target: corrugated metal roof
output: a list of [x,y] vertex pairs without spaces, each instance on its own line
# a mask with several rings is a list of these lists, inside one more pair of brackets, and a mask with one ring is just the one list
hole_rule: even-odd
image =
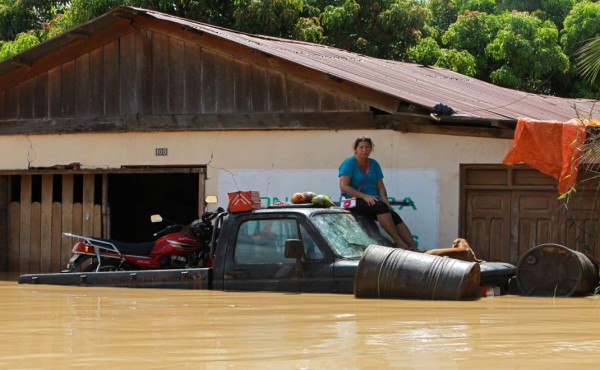
[[[18,55],[13,59],[29,63],[67,44],[81,33],[101,32],[102,28],[123,17],[134,17],[139,15],[182,25],[259,51],[362,86],[391,96],[406,104],[411,104],[434,113],[434,106],[439,103],[445,104],[454,110],[453,118],[512,121],[520,117],[528,117],[540,120],[550,120],[565,121],[577,116],[577,111],[581,114],[591,114],[596,117],[600,116],[600,108],[594,105],[595,101],[580,99],[569,99],[534,94],[504,88],[444,69],[409,63],[378,59],[328,46],[277,38],[242,33],[172,16],[162,13],[138,8],[120,7],[112,11]],[[0,63],[0,75],[14,70],[20,67],[9,59]]]
[[593,100],[571,99],[540,95],[504,88],[445,69],[409,63],[378,59],[327,46],[270,37],[245,34],[179,18],[152,11],[145,11],[149,15],[162,20],[184,24],[189,27],[202,31],[299,64],[398,98],[403,101],[426,109],[433,113],[435,104],[441,103],[453,108],[456,116],[460,116],[493,120],[514,120],[519,117],[528,117],[540,120],[555,120],[564,121],[578,116],[575,107],[580,114],[591,114],[600,117],[600,107],[595,106]]

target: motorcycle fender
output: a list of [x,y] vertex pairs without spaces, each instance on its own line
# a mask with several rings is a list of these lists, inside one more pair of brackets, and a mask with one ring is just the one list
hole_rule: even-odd
[[61,272],[73,272],[76,268],[80,266],[86,261],[92,258],[92,256],[84,254],[74,254],[69,261],[66,269]]

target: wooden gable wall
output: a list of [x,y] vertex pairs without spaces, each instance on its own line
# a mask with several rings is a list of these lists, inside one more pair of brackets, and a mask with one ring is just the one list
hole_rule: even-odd
[[175,38],[163,33],[139,28],[113,41],[0,93],[0,119],[45,119],[136,115],[267,113],[290,112],[362,112],[370,110],[368,106],[352,99],[346,98],[270,68],[249,63],[200,46],[196,43]]

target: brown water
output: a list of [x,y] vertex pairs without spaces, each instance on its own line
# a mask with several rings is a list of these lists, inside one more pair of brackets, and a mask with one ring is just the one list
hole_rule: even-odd
[[0,369],[63,369],[67,368],[136,369],[218,369],[241,368],[302,369],[356,369],[375,368],[428,369],[600,369],[600,300],[595,297],[571,298],[533,298],[514,296],[503,296],[464,302],[358,299],[350,295],[223,292],[198,290],[171,290],[23,285],[10,281],[0,281]]

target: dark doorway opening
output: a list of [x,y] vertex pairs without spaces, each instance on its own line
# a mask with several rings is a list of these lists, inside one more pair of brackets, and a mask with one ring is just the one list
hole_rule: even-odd
[[152,240],[152,234],[168,225],[164,222],[156,224],[151,223],[150,218],[151,214],[160,214],[164,220],[171,220],[177,223],[186,224],[198,218],[199,190],[199,173],[169,173],[165,174],[120,174],[108,175],[108,207],[110,214],[110,238],[128,242],[143,242]]

